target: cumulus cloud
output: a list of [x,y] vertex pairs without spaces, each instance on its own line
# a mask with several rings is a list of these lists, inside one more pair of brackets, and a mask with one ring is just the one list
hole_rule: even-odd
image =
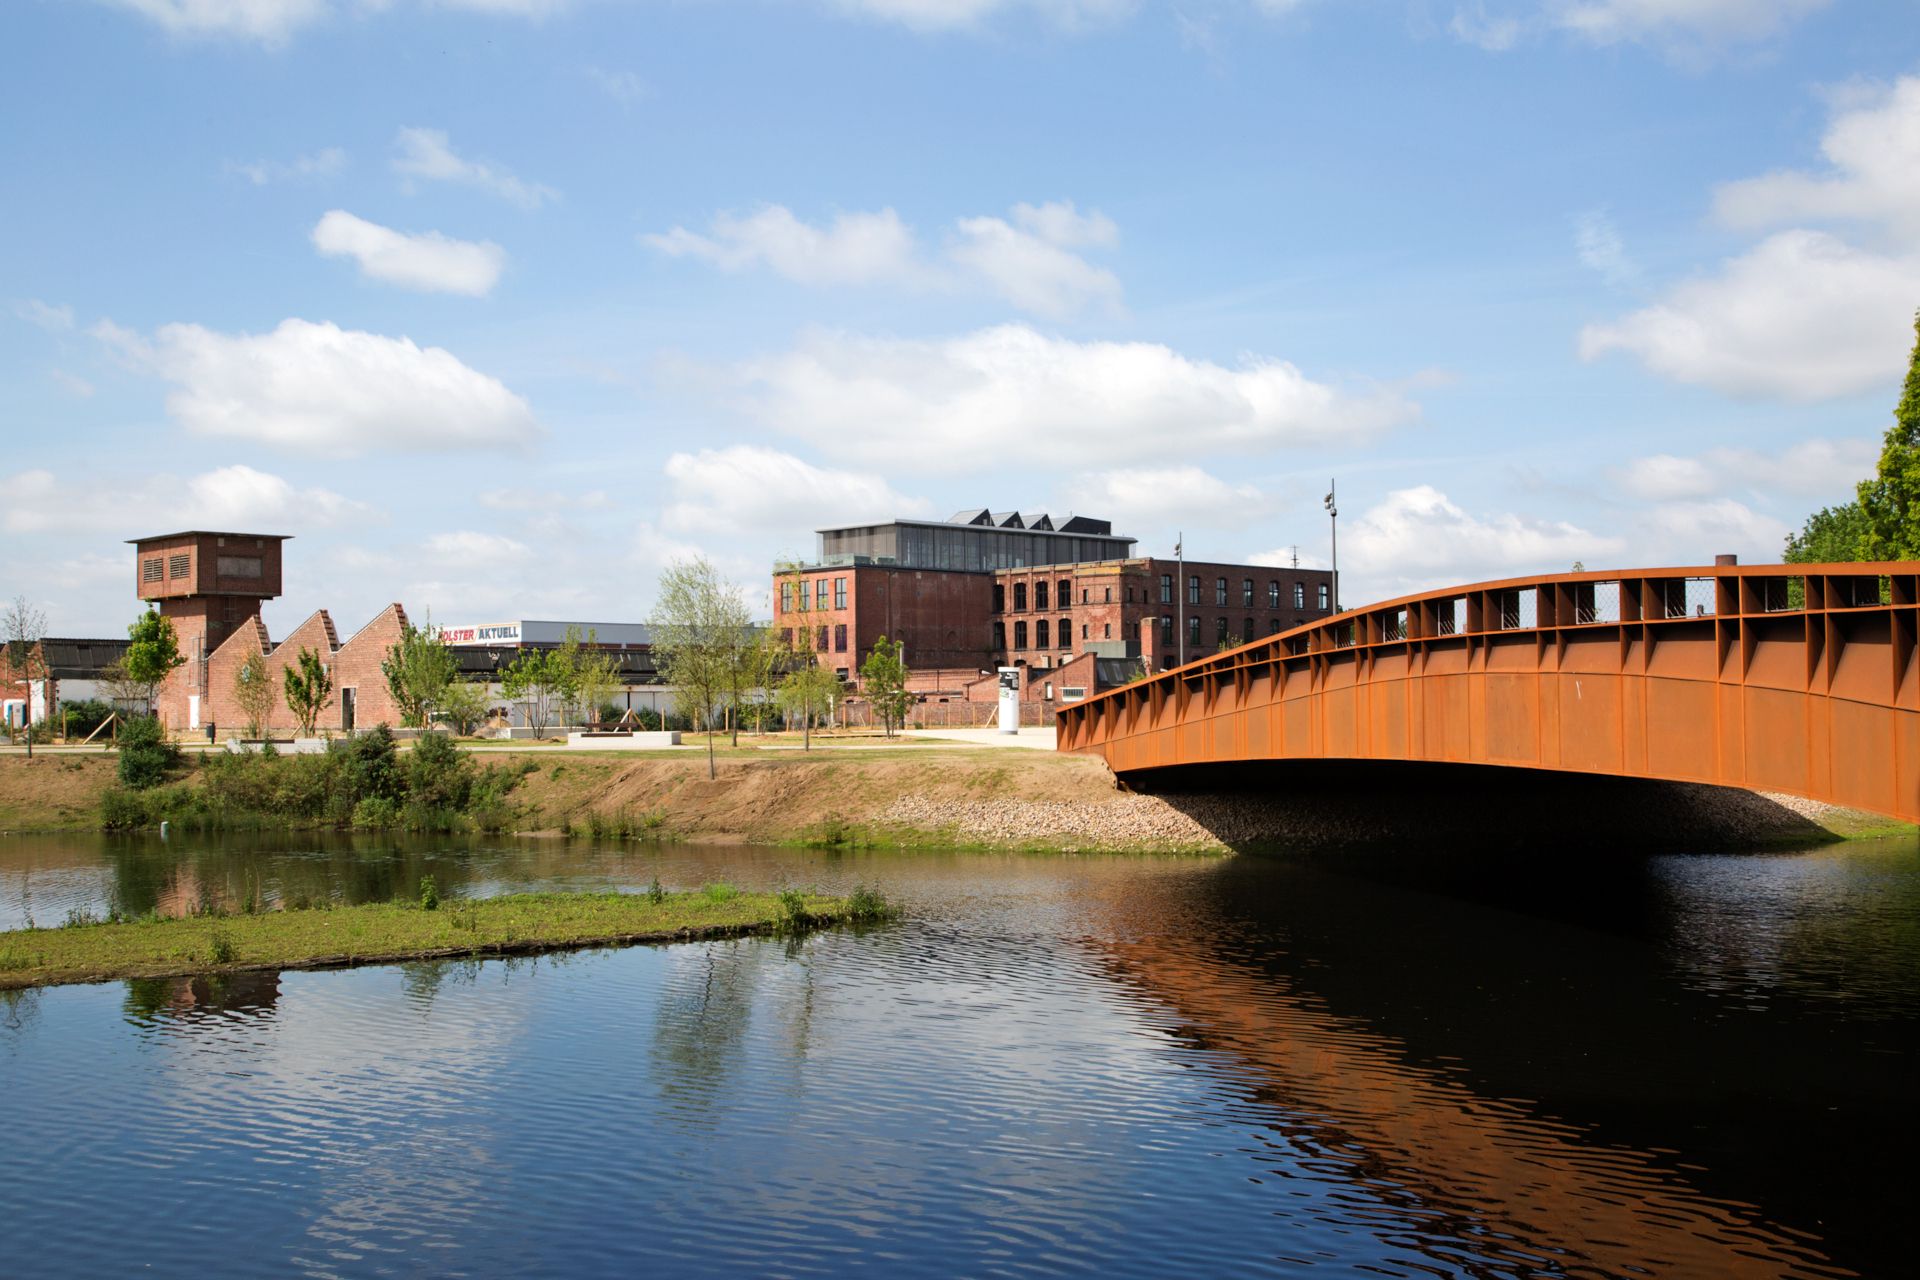
[[479,495],[480,504],[495,510],[523,512],[568,511],[589,511],[606,509],[614,504],[605,490],[596,489],[580,493],[524,488],[490,490]]
[[1077,250],[1113,247],[1119,241],[1116,224],[1098,212],[1081,214],[1070,201],[1016,205],[1007,218],[987,216],[957,219],[937,255],[923,255],[915,235],[893,209],[839,214],[830,223],[818,226],[803,221],[784,206],[772,205],[744,217],[722,212],[714,217],[704,235],[682,227],[642,236],[643,243],[668,256],[695,258],[733,272],[761,266],[795,282],[817,285],[886,284],[918,290],[992,293],[1027,311],[1050,316],[1067,315],[1094,303],[1117,308],[1122,288],[1112,272],[1088,262]]
[[1615,475],[1620,490],[1634,498],[1656,501],[1705,498],[1741,489],[1767,495],[1791,495],[1804,498],[1851,494],[1856,484],[1874,471],[1879,450],[1875,441],[1864,439],[1811,439],[1776,452],[1726,447],[1690,457],[1658,454],[1634,459]]
[[1591,210],[1577,215],[1574,226],[1576,252],[1582,264],[1604,278],[1611,285],[1622,286],[1634,283],[1639,278],[1639,269],[1627,253],[1624,242],[1610,215],[1603,210]]
[[37,299],[24,299],[13,303],[13,311],[17,318],[51,333],[70,331],[74,328],[75,320],[73,309],[65,305],[52,305]]
[[49,370],[49,376],[68,393],[83,399],[92,397],[95,393],[94,385],[84,379],[60,369]]
[[1828,6],[1832,0],[1563,0],[1552,7],[1557,24],[1597,44],[1610,44],[1625,41],[1752,41],[1772,37],[1799,19]]
[[505,264],[506,252],[493,242],[470,242],[447,237],[436,231],[414,234],[400,232],[337,209],[324,214],[311,233],[313,245],[324,256],[354,258],[364,276],[416,290],[484,297],[496,283]]
[[635,72],[628,70],[612,70],[596,66],[589,66],[586,70],[586,77],[611,99],[623,106],[630,106],[648,97],[651,91],[646,81]]
[[177,37],[221,37],[248,40],[271,47],[283,46],[297,31],[331,14],[329,0],[104,0],[108,3],[141,15]]
[[1249,356],[1233,367],[1187,357],[1163,345],[1141,342],[1075,342],[1011,323],[946,339],[917,340],[816,333],[787,353],[741,363],[730,372],[764,420],[828,450],[867,459],[980,470],[1008,464],[1082,465],[1091,454],[1118,463],[1165,455],[1169,449],[1248,451],[1316,441],[1362,439],[1418,417],[1418,407],[1390,388],[1343,390],[1308,378],[1289,362]]
[[431,535],[424,545],[425,552],[436,559],[462,565],[526,561],[533,556],[533,549],[519,540],[501,534],[469,530],[456,530]]
[[418,346],[412,341],[290,318],[267,334],[224,334],[193,324],[164,325],[149,339],[103,321],[92,332],[133,366],[152,372],[176,388],[167,398],[168,412],[185,428],[199,435],[244,439],[311,454],[349,457],[376,450],[422,451],[512,447],[527,444],[541,430],[527,402],[494,378],[470,368],[444,349]]
[[1227,482],[1194,465],[1112,469],[1075,476],[1059,488],[1061,504],[1079,511],[1123,513],[1129,524],[1141,528],[1211,527],[1230,528],[1243,527],[1267,516],[1265,497],[1255,486]]
[[182,527],[308,529],[379,518],[367,504],[320,487],[300,488],[284,478],[239,464],[184,478],[159,474],[134,485],[118,486],[92,477],[64,483],[50,470],[36,469],[16,474],[4,482],[9,501],[0,523],[9,533],[31,534],[72,530],[125,532],[129,511],[142,511],[155,522]]
[[937,31],[973,28],[1000,14],[1026,10],[1062,28],[1073,29],[1101,24],[1130,14],[1135,7],[1134,0],[832,0],[834,7],[854,15],[901,25],[920,31]]
[[419,127],[407,127],[399,130],[394,143],[393,169],[405,177],[431,181],[441,181],[476,187],[531,211],[560,197],[556,190],[543,184],[525,181],[493,162],[465,158],[455,152],[445,131]]
[[310,181],[334,176],[343,170],[347,161],[346,151],[336,147],[298,156],[291,161],[264,160],[246,163],[229,162],[228,169],[247,178],[253,185],[260,186],[289,181]]
[[1489,12],[1484,0],[1474,0],[1457,8],[1448,22],[1448,31],[1455,39],[1490,52],[1506,52],[1515,47],[1526,29],[1521,19],[1511,14]]
[[760,446],[736,445],[730,447],[672,454],[663,468],[675,496],[662,513],[661,524],[668,530],[683,532],[725,532],[743,528],[801,534],[827,523],[922,515],[929,510],[927,502],[897,493],[878,475],[817,467],[788,453]]

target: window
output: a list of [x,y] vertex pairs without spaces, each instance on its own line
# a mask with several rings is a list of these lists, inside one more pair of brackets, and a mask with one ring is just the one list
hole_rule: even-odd
[[828,608],[828,598],[829,582],[825,577],[816,581],[816,608],[825,612]]
[[1269,635],[1277,635],[1281,629],[1281,624],[1279,618],[1272,618],[1269,624]]
[[1054,685],[1050,682],[1044,683],[1044,699],[1050,701],[1054,699]]
[[1243,618],[1242,631],[1242,642],[1251,642],[1255,636],[1255,621],[1250,615]]
[[1110,622],[1103,625],[1103,639],[1111,639],[1112,627]]
[[1217,607],[1225,607],[1228,602],[1228,586],[1226,577],[1216,578],[1215,597]]
[[1004,652],[1006,645],[1005,623],[996,620],[992,625],[992,648],[997,652]]
[[1174,621],[1171,615],[1164,615],[1159,618],[1160,639],[1163,643],[1171,644],[1174,638],[1173,631]]
[[1228,619],[1224,617],[1218,617],[1216,621],[1215,636],[1216,644],[1224,645],[1228,641],[1229,635],[1229,628]]
[[1082,640],[1086,640],[1088,638],[1089,630],[1088,625],[1083,623],[1081,627],[1081,636]]
[[1067,607],[1071,600],[1071,581],[1067,579],[1060,579],[1057,584],[1057,593],[1056,598],[1060,607]]
[[1243,581],[1242,596],[1242,608],[1254,608],[1254,595],[1255,591],[1254,580],[1246,577]]
[[1330,606],[1330,594],[1329,585],[1321,582],[1318,586],[1317,599],[1317,605],[1320,610],[1327,610]]
[[791,648],[793,641],[793,629],[789,627],[787,628],[782,628],[780,633],[783,644]]
[[1295,609],[1303,609],[1305,605],[1305,590],[1304,583],[1297,581],[1293,585],[1293,605]]
[[823,653],[827,651],[828,639],[828,625],[822,624],[817,627],[815,648],[817,652]]
[[[1034,584],[1034,606],[1037,611],[1046,611],[1049,607],[1049,584],[1045,581],[1039,581]],[[1040,647],[1045,647],[1043,643]]]
[[847,580],[843,577],[836,577],[833,582],[834,598],[834,609],[843,611],[847,606]]
[[[780,586],[780,611],[785,614],[793,611],[793,583],[784,580]],[[787,636],[790,640],[790,631]]]
[[843,653],[847,651],[848,631],[846,624],[836,624],[834,630],[834,648],[835,652]]
[[997,613],[1005,613],[1006,591],[1004,584],[996,582],[993,588],[993,611]]
[[1162,574],[1160,578],[1160,593],[1159,602],[1163,604],[1173,603],[1173,578],[1171,574]]
[[1083,605],[1089,603],[1089,591],[1087,588],[1083,588],[1081,592],[1081,602]]
[[802,612],[809,611],[809,603],[811,596],[806,580],[802,580],[797,586],[797,600],[798,610]]
[[256,556],[219,556],[216,562],[216,571],[218,576],[235,578],[256,579],[263,577],[263,563],[261,558]]
[[190,570],[190,555],[186,553],[177,553],[168,557],[168,575],[170,579],[175,579],[187,577]]
[[1196,575],[1189,575],[1187,587],[1187,603],[1197,606],[1200,602],[1201,579]]
[[144,560],[142,564],[142,582],[158,582],[163,580],[164,563],[160,557]]
[[1130,604],[1135,602],[1135,586],[1129,585],[1127,589],[1127,602]]
[[1191,616],[1187,619],[1188,643],[1190,647],[1197,648],[1200,641],[1201,631],[1201,619],[1197,616]]
[[1028,646],[1028,627],[1026,621],[1017,621],[1014,625],[1014,649],[1019,650],[1025,650]]
[[[1015,612],[1024,612],[1027,607],[1027,588],[1025,582],[1016,582],[1013,588],[1013,608]],[[1018,647],[1026,647],[1022,645]]]
[[1049,646],[1050,624],[1048,619],[1042,618],[1035,622],[1035,649],[1046,650]]
[[1103,603],[1112,603],[1112,587],[1109,586],[1104,589]]
[[1058,619],[1057,629],[1058,645],[1061,649],[1066,650],[1071,648],[1071,621],[1069,617],[1062,617]]

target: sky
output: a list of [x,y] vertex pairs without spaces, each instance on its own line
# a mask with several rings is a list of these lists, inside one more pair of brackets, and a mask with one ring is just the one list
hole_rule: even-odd
[[0,591],[41,605],[54,635],[119,635],[138,610],[129,538],[191,527],[290,534],[285,595],[264,613],[276,636],[325,606],[345,636],[393,600],[441,622],[644,619],[666,564],[706,554],[763,609],[772,562],[814,552],[816,527],[986,508],[1107,517],[1147,554],[1325,567],[1331,547],[1323,496],[1336,480],[1344,603],[1529,572],[1778,560],[1785,535],[1871,472],[1904,375],[1920,293],[1920,0],[13,0],[0,11],[0,507]]

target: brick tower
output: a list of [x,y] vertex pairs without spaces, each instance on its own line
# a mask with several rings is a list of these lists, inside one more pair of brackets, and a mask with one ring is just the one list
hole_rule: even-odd
[[137,595],[172,621],[185,662],[161,688],[156,710],[163,724],[176,731],[200,728],[207,681],[207,656],[251,617],[258,616],[263,602],[282,594],[282,545],[289,536],[205,531],[187,531],[135,540]]

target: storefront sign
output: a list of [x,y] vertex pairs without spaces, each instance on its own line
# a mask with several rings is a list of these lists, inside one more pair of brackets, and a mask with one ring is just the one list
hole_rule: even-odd
[[450,645],[518,644],[521,637],[521,626],[518,622],[497,624],[450,626],[440,627],[439,634],[442,643]]

